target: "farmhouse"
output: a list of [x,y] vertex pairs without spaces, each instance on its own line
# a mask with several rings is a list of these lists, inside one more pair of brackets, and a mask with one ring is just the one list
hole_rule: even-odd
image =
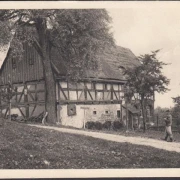
[[[67,80],[66,76],[67,70],[65,61],[61,57],[57,50],[52,50],[52,66],[56,82],[57,117],[59,123],[66,126],[71,126],[79,128],[83,127],[87,121],[99,121],[103,122],[109,120],[123,120],[125,124],[128,118],[130,126],[133,126],[133,115],[139,113],[139,98],[138,94],[135,94],[131,104],[126,104],[124,97],[126,77],[123,73],[123,69],[128,67],[137,66],[139,62],[133,53],[129,49],[117,46],[117,47],[113,49],[113,55],[107,53],[101,57],[98,63],[98,71],[88,70],[86,73],[86,78],[78,82],[74,82]],[[27,119],[40,114],[45,111],[45,92],[43,70],[40,57],[36,51],[32,46],[25,45],[24,48],[23,60],[19,61],[10,56],[11,48],[9,49],[0,71],[0,86],[6,86],[10,81],[16,88],[16,92],[12,99],[12,114],[14,113]],[[6,117],[10,108],[6,102],[0,101],[2,112]],[[150,97],[148,106],[150,118],[153,114],[154,100]]]

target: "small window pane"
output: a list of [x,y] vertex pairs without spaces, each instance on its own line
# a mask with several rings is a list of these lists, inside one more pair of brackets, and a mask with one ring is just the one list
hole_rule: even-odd
[[120,110],[117,110],[117,117],[120,118],[121,112],[120,114]]

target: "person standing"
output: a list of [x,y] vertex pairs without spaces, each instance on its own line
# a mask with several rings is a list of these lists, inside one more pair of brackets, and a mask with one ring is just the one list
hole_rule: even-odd
[[172,128],[171,130],[172,122],[172,116],[170,112],[170,110],[165,111],[167,112],[167,115],[165,119],[165,131],[166,135],[164,139],[164,140],[168,141],[168,136],[170,140],[170,142],[171,142],[175,141],[173,139]]

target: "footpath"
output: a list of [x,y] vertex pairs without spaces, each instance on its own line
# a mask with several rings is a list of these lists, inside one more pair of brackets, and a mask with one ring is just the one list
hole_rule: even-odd
[[170,151],[174,151],[180,153],[180,143],[174,142],[167,142],[162,140],[158,140],[146,138],[138,137],[126,137],[126,136],[110,134],[98,132],[92,132],[81,130],[76,129],[72,129],[57,127],[46,126],[36,125],[29,125],[34,127],[46,129],[53,130],[64,133],[81,135],[88,136],[95,138],[103,139],[104,140],[117,142],[121,143],[125,143],[125,142],[138,145],[150,146],[156,148],[165,150]]

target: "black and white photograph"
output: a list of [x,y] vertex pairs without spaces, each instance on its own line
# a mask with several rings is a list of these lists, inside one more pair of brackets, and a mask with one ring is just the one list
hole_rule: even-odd
[[[47,170],[74,170],[74,174],[80,170],[90,171],[89,176],[95,171],[108,170],[127,170],[130,176],[137,170],[145,170],[144,172],[154,169],[154,172],[161,172],[170,176],[179,176],[178,169],[180,165],[180,2],[88,2],[43,2],[15,2],[11,4],[0,2],[0,133],[0,170],[40,170],[42,174]],[[170,174],[173,167],[175,174]],[[150,176],[154,175],[152,170]]]

